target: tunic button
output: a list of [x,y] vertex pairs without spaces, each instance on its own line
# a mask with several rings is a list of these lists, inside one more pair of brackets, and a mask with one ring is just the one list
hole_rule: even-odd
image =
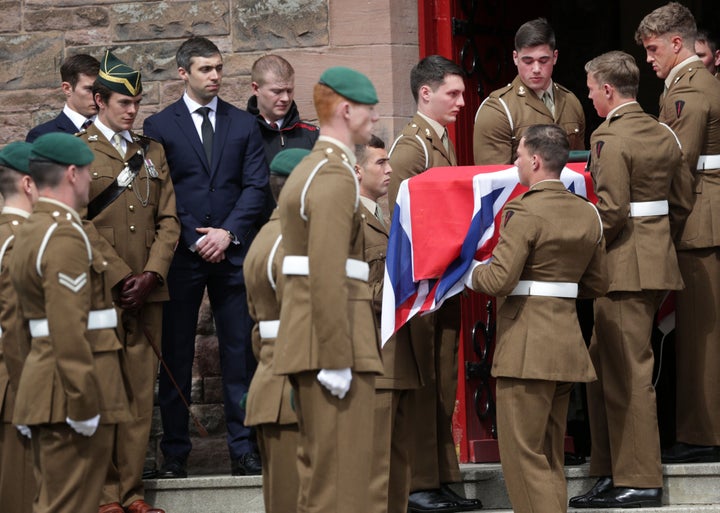
[[135,232],[136,230],[136,229],[134,225],[130,225],[129,229],[131,232]]
[[126,187],[129,189],[132,189],[132,187],[133,189],[132,184],[130,184]]
[[210,220],[211,217],[208,213],[206,216],[205,214],[205,219],[208,220]]
[[103,261],[102,264],[103,266],[107,266],[108,264],[108,262],[107,261]]
[[93,177],[97,178],[99,176],[97,172],[93,172],[92,175]]
[[132,212],[134,212],[134,205],[129,205],[129,210]]

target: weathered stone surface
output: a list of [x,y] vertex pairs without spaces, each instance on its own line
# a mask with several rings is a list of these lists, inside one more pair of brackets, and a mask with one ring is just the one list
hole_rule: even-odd
[[0,33],[9,32],[15,32],[20,31],[22,22],[21,13],[21,2],[19,0],[0,2],[0,12],[3,14],[0,17]]
[[196,349],[195,362],[199,375],[206,376],[220,376],[220,367],[217,336],[211,335],[198,335],[196,339]]
[[35,113],[43,113],[39,116],[50,116],[50,112],[57,114],[64,104],[64,97],[59,86],[59,75],[57,87],[46,89],[25,89],[4,91],[0,92],[0,113],[7,113],[18,112],[18,105],[25,107],[26,112],[33,115],[31,125],[28,129],[35,125]]
[[239,0],[233,12],[233,50],[237,52],[264,49],[320,46],[328,43],[328,2],[321,0]]
[[205,292],[199,312],[197,330],[197,335],[203,335],[214,334],[215,332],[214,322],[207,293]]
[[85,6],[73,8],[48,8],[47,6],[37,9],[29,9],[24,12],[24,27],[28,32],[54,30],[72,30],[81,28],[96,27],[94,28],[108,26],[110,20],[107,8],[96,6]]
[[[205,428],[210,436],[217,435],[223,436],[226,430],[223,407],[223,404],[198,404],[191,407],[193,412]],[[190,424],[191,433],[194,437],[199,435],[195,425],[191,419]]]
[[204,378],[204,388],[203,403],[223,403],[222,377],[218,376],[213,376]]
[[58,85],[59,68],[63,58],[64,39],[62,32],[49,32],[42,34],[10,34],[0,36],[0,89],[5,90],[31,89],[41,87],[50,87]]
[[119,41],[164,39],[175,38],[186,38],[192,35],[207,36],[227,35],[230,31],[230,9],[227,1],[213,0],[203,1],[184,1],[176,2],[166,1],[152,2],[146,1],[117,4],[113,7],[114,27],[114,38]]
[[[66,47],[80,47],[69,53],[88,53],[87,47],[94,45],[101,45],[102,49],[112,47],[112,41],[110,33],[110,27],[101,27],[97,28],[94,27],[90,28],[65,32],[65,37]],[[100,57],[103,52],[92,54]]]
[[10,142],[18,140],[24,140],[27,132],[26,128],[30,116],[27,114],[18,113],[20,114],[12,114],[0,116],[0,145],[4,145]]
[[230,474],[230,463],[226,440],[224,436],[219,437],[193,438],[193,447],[188,459],[187,468],[190,475],[216,474]]

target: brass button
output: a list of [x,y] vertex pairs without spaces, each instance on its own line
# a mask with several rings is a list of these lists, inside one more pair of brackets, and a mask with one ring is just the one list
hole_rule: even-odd
[[132,189],[132,187],[133,189],[132,184],[130,184],[126,187],[129,189]]
[[131,212],[134,212],[134,205],[129,205],[129,207],[128,207]]
[[131,232],[135,232],[136,230],[136,229],[135,225],[130,225],[129,229]]

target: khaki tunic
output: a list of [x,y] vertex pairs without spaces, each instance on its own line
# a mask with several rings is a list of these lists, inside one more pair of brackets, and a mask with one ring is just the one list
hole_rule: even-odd
[[[537,296],[508,296],[498,311],[498,343],[494,358],[492,374],[497,377],[497,415],[500,456],[509,496],[516,513],[565,513],[567,509],[567,491],[563,467],[564,436],[571,381],[591,381],[595,375],[579,326],[574,299]],[[507,296],[521,280],[578,283],[580,297],[596,297],[608,288],[602,230],[597,213],[591,204],[567,191],[559,180],[547,180],[534,185],[531,190],[505,206],[499,240],[490,263],[476,267],[472,275],[472,289],[494,296]]]
[[[457,384],[457,353],[460,324],[460,303],[458,297],[448,299],[439,310],[429,315],[413,318],[396,332],[396,340],[408,339],[414,349],[424,386],[410,393],[412,406],[409,413],[413,427],[414,444],[411,454],[413,480],[411,487],[412,491],[438,488],[441,483],[456,482],[461,480],[455,447],[451,432],[452,414],[454,410]],[[425,172],[428,168],[452,166],[457,164],[456,156],[451,141],[447,151],[435,130],[424,118],[417,113],[396,139],[389,153],[392,170],[388,199],[390,210],[394,209],[400,183],[404,180]]]
[[529,126],[537,124],[556,124],[562,127],[568,135],[571,150],[584,150],[585,122],[584,112],[580,103],[574,94],[564,87],[553,82],[555,113],[554,117],[540,98],[531,90],[526,87],[518,75],[513,82],[505,87],[492,92],[483,102],[476,113],[473,140],[474,161],[476,165],[512,164],[516,157],[516,151],[524,132]]
[[720,169],[709,166],[702,170],[696,170],[699,155],[720,155],[720,83],[706,70],[699,59],[689,63],[677,73],[668,91],[660,100],[660,120],[668,124],[677,134],[688,162],[694,173],[694,205],[685,225],[678,245],[680,269],[686,287],[678,292],[676,300],[676,362],[677,384],[676,431],[678,441],[701,445],[720,445],[720,386],[716,378],[720,373],[720,325],[717,314],[720,305],[708,298],[720,298]]
[[15,213],[3,212],[0,216],[0,325],[2,329],[2,337],[0,347],[0,423],[0,501],[0,511],[10,511],[20,513],[31,513],[35,491],[35,479],[33,474],[32,453],[29,439],[19,434],[12,423],[15,397],[24,361],[29,351],[29,335],[18,310],[17,296],[11,282],[7,264],[14,240],[16,230],[27,218]]

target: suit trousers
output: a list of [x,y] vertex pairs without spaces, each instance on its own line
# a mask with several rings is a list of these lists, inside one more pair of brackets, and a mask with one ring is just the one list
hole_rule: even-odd
[[371,456],[373,448],[374,386],[375,374],[353,372],[350,390],[342,400],[334,396],[317,381],[317,370],[290,375],[295,392],[295,401],[299,427],[299,442],[297,463],[299,482],[297,513],[367,513],[369,506],[368,490],[370,485]]
[[33,457],[30,439],[20,434],[12,423],[4,422],[0,426],[0,512],[25,513],[31,513],[36,490],[36,485],[33,468]]
[[[217,333],[222,381],[225,419],[227,428],[227,443],[231,459],[237,459],[245,453],[257,451],[254,430],[244,426],[244,410],[240,405],[242,397],[246,394],[257,363],[252,351],[251,333],[254,323],[249,316],[242,268],[231,264],[226,260],[216,264],[207,263],[185,249],[177,249],[167,280],[171,299],[163,305],[162,352],[165,360],[186,398],[190,398],[192,372],[198,314],[205,289],[207,289]],[[163,368],[160,368],[159,399],[163,429],[161,449],[165,458],[186,461],[191,449],[189,430],[189,414]]]
[[676,419],[677,440],[685,443],[716,446],[720,445],[720,353],[720,246],[706,249],[678,251],[678,260],[686,289],[677,292],[676,309],[677,318],[676,341],[676,390],[677,396]]
[[565,513],[567,509],[567,488],[564,473],[564,440],[568,407],[572,383],[504,377],[498,377],[496,383],[498,442],[502,469],[514,513]]
[[408,412],[409,390],[376,389],[375,398],[374,429],[374,443],[369,493],[370,497],[370,507],[368,511],[372,513],[406,513],[410,488],[411,467],[409,457],[411,435],[413,427]]
[[588,384],[587,390],[592,449],[590,467],[590,476],[612,476],[616,487],[658,488],[663,486],[655,392],[652,382],[654,359],[651,343],[654,316],[663,296],[664,291],[645,290],[638,292],[611,292],[595,301],[595,326],[589,350],[599,381]]
[[112,455],[113,436],[115,425],[101,423],[91,438],[78,434],[66,424],[46,424],[32,427],[32,442],[35,472],[38,477],[39,485],[33,513],[97,513],[106,472]]
[[460,322],[460,297],[454,296],[446,301],[441,308],[432,314],[411,319],[408,327],[411,332],[411,337],[421,337],[420,346],[427,347],[427,351],[416,355],[424,386],[410,392],[410,414],[413,426],[413,445],[411,451],[412,472],[411,491],[437,489],[443,483],[461,482],[461,478],[455,445],[452,435],[452,417],[455,405],[457,385],[457,358]]
[[115,429],[113,455],[101,499],[101,505],[119,501],[123,506],[129,506],[132,502],[144,498],[144,488],[142,477],[152,420],[153,411],[154,387],[158,372],[158,359],[143,330],[143,326],[153,338],[153,342],[159,346],[161,339],[162,317],[162,303],[146,303],[138,313],[123,311],[121,317],[122,328],[118,330],[124,346],[124,355],[135,407],[134,417],[131,421],[118,424]]
[[257,426],[257,439],[262,462],[263,496],[266,513],[290,513],[296,510],[298,496],[297,451],[299,437],[297,424],[288,424],[266,423]]

